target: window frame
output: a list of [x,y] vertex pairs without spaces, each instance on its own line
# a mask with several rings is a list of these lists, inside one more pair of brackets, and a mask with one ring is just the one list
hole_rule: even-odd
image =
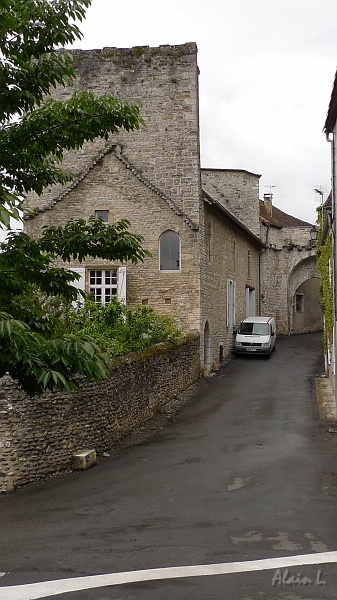
[[[114,223],[114,214],[110,209],[103,206],[99,207],[95,207],[94,213],[95,219],[99,220],[100,219],[106,226],[110,225]],[[107,220],[103,220],[100,216],[97,216],[97,213],[107,213]]]
[[[158,242],[158,268],[160,272],[164,272],[168,273],[179,272],[181,271],[181,240],[180,235],[175,231],[170,229],[166,229],[159,237]],[[166,234],[174,234],[174,235],[178,241],[178,258],[179,264],[178,268],[171,269],[167,269],[161,268],[161,242]],[[171,257],[170,258],[170,262],[172,262]]]
[[[118,298],[118,271],[117,267],[113,267],[109,268],[87,268],[87,289],[89,293],[94,295],[94,302],[100,302],[106,306],[112,298]],[[102,283],[91,283],[91,273],[95,273],[95,280],[100,276],[97,275],[100,271]],[[115,279],[116,283],[109,282],[111,283],[106,282],[106,274],[108,272],[110,273],[109,277],[112,279]],[[109,288],[111,292],[115,289],[115,293],[110,293],[109,300],[108,302],[106,301],[107,297],[105,290],[108,290]],[[101,289],[101,294],[97,296],[95,290]]]
[[[302,293],[295,293],[295,313],[303,313],[304,311],[304,294]],[[299,303],[297,299],[298,298],[300,299]]]

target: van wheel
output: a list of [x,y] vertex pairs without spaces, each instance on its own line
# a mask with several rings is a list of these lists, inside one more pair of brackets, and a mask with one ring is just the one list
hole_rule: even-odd
[[271,350],[266,356],[267,359],[270,359],[271,357]]
[[275,352],[276,348],[276,344],[275,344],[272,350],[272,352]]

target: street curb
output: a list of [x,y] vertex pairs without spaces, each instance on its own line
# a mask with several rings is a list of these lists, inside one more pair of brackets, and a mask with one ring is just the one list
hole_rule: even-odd
[[336,408],[335,395],[330,381],[324,374],[322,376],[315,378],[315,382],[317,403],[318,408],[320,417],[322,419],[330,421],[336,421]]

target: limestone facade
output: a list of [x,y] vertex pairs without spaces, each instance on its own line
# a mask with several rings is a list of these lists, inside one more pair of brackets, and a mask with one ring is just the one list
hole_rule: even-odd
[[210,194],[210,196],[217,200],[256,236],[260,236],[259,205],[259,183],[260,175],[255,174],[244,170],[224,169],[208,169],[202,168],[201,173],[203,189]]
[[[314,251],[306,247],[310,223],[280,224],[274,219],[261,218],[261,205],[259,201],[259,175],[240,169],[200,169],[197,48],[194,43],[178,46],[142,47],[127,49],[108,48],[90,51],[73,51],[79,77],[72,87],[55,90],[55,97],[65,99],[76,90],[85,89],[99,94],[110,92],[126,100],[140,102],[144,123],[137,132],[119,131],[108,139],[86,144],[81,151],[68,153],[64,166],[77,175],[69,186],[55,186],[46,190],[41,198],[30,196],[27,203],[37,209],[34,217],[25,217],[25,230],[33,236],[38,236],[42,226],[48,224],[64,224],[70,219],[91,217],[98,210],[108,211],[110,222],[128,218],[132,231],[143,236],[144,246],[153,254],[141,265],[126,265],[126,302],[131,306],[147,303],[160,313],[169,313],[175,316],[180,327],[200,332],[201,365],[207,370],[218,367],[220,362],[233,351],[233,327],[248,314],[271,314],[275,316],[280,333],[294,332],[291,310],[295,292],[290,286],[290,274],[300,287],[304,282],[307,271],[304,267],[301,280],[297,266],[305,258],[314,258]],[[178,268],[163,269],[160,263],[160,246],[162,238],[169,231],[179,243]],[[75,262],[69,266],[81,270],[83,288],[89,289],[88,271],[116,269],[119,278],[124,265],[89,259],[83,266]]]
[[[200,332],[202,364],[209,370],[232,352],[234,316],[236,297],[232,298],[232,319],[228,320],[227,285],[236,286],[238,319],[245,316],[246,284],[251,288],[250,305],[254,312],[258,310],[259,288],[259,253],[262,245],[256,233],[257,212],[252,230],[239,220],[240,210],[234,215],[216,198],[206,198],[202,191],[199,144],[198,83],[197,50],[195,44],[186,45],[155,48],[109,49],[93,51],[75,51],[74,56],[79,74],[76,83],[70,88],[55,91],[55,97],[65,99],[76,90],[83,89],[100,93],[109,92],[131,101],[140,101],[144,125],[136,132],[118,132],[107,141],[99,140],[86,145],[79,153],[69,153],[65,159],[65,167],[77,174],[70,186],[56,186],[46,190],[41,198],[29,196],[29,205],[37,208],[36,216],[25,220],[25,230],[33,236],[38,236],[44,224],[63,224],[74,218],[89,218],[98,210],[109,211],[109,222],[127,218],[131,223],[131,230],[144,237],[144,245],[152,254],[142,265],[126,265],[126,301],[131,306],[148,303],[160,313],[172,313],[180,326]],[[217,184],[227,197],[234,181],[239,188],[242,205],[258,207],[258,176],[244,172],[228,172],[229,182],[224,176]],[[167,230],[179,235],[180,253],[178,270],[164,270],[160,269],[160,238]],[[88,289],[88,271],[100,269],[120,269],[120,264],[89,260],[83,265],[73,262],[70,266],[77,269],[84,267],[83,282]]]
[[260,201],[261,239],[265,242],[266,248],[261,257],[261,309],[263,314],[271,314],[275,317],[278,333],[283,334],[303,333],[323,330],[323,319],[320,304],[320,279],[315,260],[315,246],[311,243],[310,232],[313,226],[281,211],[269,201]]

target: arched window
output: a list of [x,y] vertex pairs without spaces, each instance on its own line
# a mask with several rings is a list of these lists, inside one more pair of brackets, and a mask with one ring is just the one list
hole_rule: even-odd
[[180,270],[180,239],[178,234],[171,230],[167,230],[160,236],[159,241],[159,270],[166,271],[171,271]]

